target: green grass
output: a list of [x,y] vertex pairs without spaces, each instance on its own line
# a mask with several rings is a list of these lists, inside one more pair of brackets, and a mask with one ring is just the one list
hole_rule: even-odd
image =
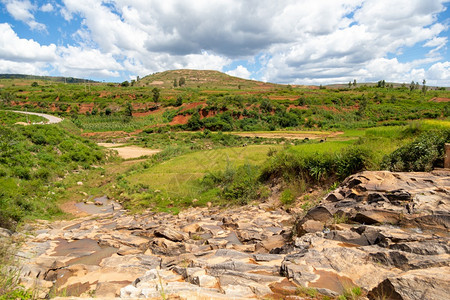
[[258,145],[252,145],[245,147],[236,147],[205,151],[191,153],[180,156],[164,162],[140,173],[127,177],[128,181],[133,184],[144,183],[155,189],[164,189],[169,188],[174,184],[184,183],[201,177],[207,173],[222,170],[230,163],[236,166],[242,165],[248,163],[259,165],[266,160],[269,149],[278,147],[280,146]]
[[33,115],[28,115],[17,113],[10,111],[0,111],[0,124],[6,125],[6,124],[10,125],[14,124],[18,122],[30,122],[32,123],[45,122],[48,120],[44,118],[39,116]]
[[302,155],[307,155],[316,154],[318,155],[326,153],[334,153],[351,145],[355,143],[355,140],[337,141],[333,141],[331,140],[323,143],[311,142],[293,146],[288,148],[286,151],[290,153]]
[[163,122],[161,114],[156,114],[143,117],[136,117],[130,118],[122,115],[100,116],[99,115],[93,116],[79,116],[73,120],[75,124],[86,132],[95,132],[118,131],[124,131],[129,132],[140,129]]
[[[259,165],[264,162],[270,149],[281,148],[281,146],[265,145],[251,145],[246,147],[235,147],[189,153],[171,159],[144,170],[123,178],[127,185],[129,193],[127,196],[131,202],[129,206],[133,208],[133,203],[140,203],[141,206],[148,205],[156,205],[158,209],[164,209],[168,206],[178,207],[186,205],[194,199],[199,200],[196,205],[200,205],[204,204],[208,201],[214,201],[217,194],[215,190],[204,191],[199,183],[199,179],[210,173],[224,170],[228,166],[238,167],[246,164]],[[146,203],[146,198],[151,200]],[[154,201],[155,196],[158,202]]]

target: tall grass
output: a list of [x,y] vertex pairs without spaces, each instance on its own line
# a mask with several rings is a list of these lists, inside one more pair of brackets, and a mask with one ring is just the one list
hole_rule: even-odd
[[26,289],[20,285],[20,268],[18,260],[15,257],[15,252],[16,250],[9,239],[4,238],[0,237],[0,300],[19,299],[32,299],[33,295],[32,291]]

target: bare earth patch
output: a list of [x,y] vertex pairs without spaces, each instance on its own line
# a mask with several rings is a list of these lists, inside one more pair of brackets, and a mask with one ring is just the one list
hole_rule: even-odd
[[141,156],[153,155],[162,151],[158,149],[150,149],[137,146],[124,146],[122,147],[123,144],[106,143],[98,143],[99,146],[102,146],[110,149],[115,150],[119,153],[117,154],[124,159],[129,159],[143,157]]

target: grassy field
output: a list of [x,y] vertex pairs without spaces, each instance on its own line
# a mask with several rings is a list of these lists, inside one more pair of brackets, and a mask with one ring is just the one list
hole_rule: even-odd
[[7,125],[11,125],[16,123],[19,122],[27,123],[28,122],[32,123],[45,122],[48,120],[44,118],[39,116],[33,115],[27,115],[16,113],[9,111],[0,111],[0,124]]
[[181,206],[192,204],[192,199],[198,199],[197,205],[203,205],[209,201],[216,201],[214,193],[203,193],[199,181],[202,177],[209,173],[223,170],[227,167],[238,167],[245,164],[260,165],[267,159],[268,151],[279,149],[282,147],[275,145],[271,146],[267,145],[251,145],[246,147],[235,147],[197,152],[182,155],[161,163],[157,165],[122,178],[130,191],[145,190],[143,193],[135,193],[127,195],[131,201],[129,207],[141,207],[147,205],[152,205],[160,209],[172,208],[178,210]]

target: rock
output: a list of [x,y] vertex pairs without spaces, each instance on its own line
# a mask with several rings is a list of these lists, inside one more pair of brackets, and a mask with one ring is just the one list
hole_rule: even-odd
[[381,282],[380,284],[371,290],[368,294],[369,299],[394,299],[417,300],[425,299],[436,300],[447,299],[450,294],[450,267],[446,266],[447,267],[425,269],[423,270],[415,270],[409,271],[394,277],[389,277]]
[[224,292],[227,297],[231,297],[248,298],[253,298],[255,295],[252,291],[250,287],[243,286],[239,285],[227,285],[227,286],[223,288]]
[[267,253],[268,252],[276,254],[276,253],[280,253],[280,251],[276,251],[282,248],[285,244],[286,242],[283,236],[281,235],[275,235],[267,238],[257,245],[257,251],[259,251],[263,253],[265,252]]
[[159,254],[172,256],[177,255],[179,255],[186,252],[186,248],[185,244],[181,243],[173,242],[170,240],[163,238],[155,238],[152,242],[150,248],[154,254]]
[[103,206],[103,203],[100,201],[97,200],[93,203],[97,206]]
[[11,231],[5,228],[1,228],[0,226],[0,237],[8,238],[11,237],[12,233]]
[[201,287],[213,288],[217,288],[218,286],[218,281],[216,278],[216,277],[204,274],[202,275],[192,277],[194,278],[193,282]]
[[189,238],[188,237],[185,233],[178,231],[175,230],[167,226],[163,226],[163,227],[158,228],[154,231],[154,235],[158,237],[163,237],[170,240],[174,242],[180,242],[185,240]]
[[310,219],[312,220],[306,220],[305,222],[298,224],[297,228],[297,235],[300,236],[301,236],[307,233],[319,232],[323,230],[324,228],[324,223],[314,220]]
[[83,182],[79,181],[77,183],[78,186],[82,186],[83,184]]

